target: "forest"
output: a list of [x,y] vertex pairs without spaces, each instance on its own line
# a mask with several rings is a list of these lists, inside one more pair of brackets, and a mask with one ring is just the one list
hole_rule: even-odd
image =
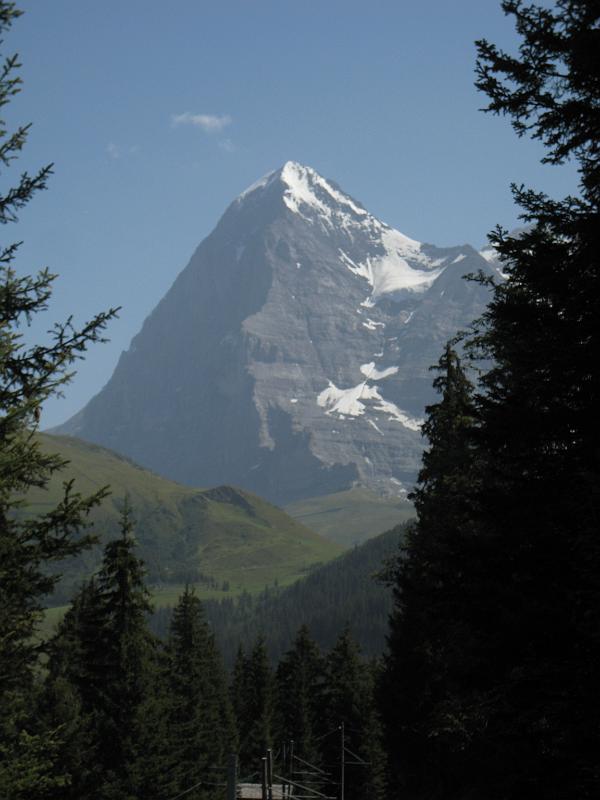
[[[248,646],[262,634],[270,661],[275,664],[289,646],[297,631],[307,625],[316,644],[323,650],[329,650],[334,644],[340,631],[347,627],[366,658],[375,658],[383,652],[392,602],[391,589],[386,578],[386,564],[393,560],[406,533],[406,526],[400,525],[370,540],[311,572],[308,576],[286,587],[270,585],[256,595],[246,591],[236,597],[203,599],[204,611],[226,665],[231,668],[240,644]],[[155,609],[150,621],[151,630],[162,639],[167,639],[174,608],[167,605]]]
[[[119,536],[105,545],[101,567],[76,593],[55,637],[43,641],[36,633],[47,597],[60,579],[55,565],[89,547],[95,540],[85,521],[107,491],[83,498],[69,481],[56,508],[29,519],[17,513],[30,486],[43,486],[65,463],[41,449],[35,435],[43,402],[60,391],[89,346],[100,341],[117,308],[102,312],[78,329],[68,320],[53,327],[44,343],[28,344],[21,327],[48,305],[55,276],[47,270],[24,276],[15,268],[20,243],[2,243],[0,259],[0,797],[10,800],[66,798],[116,800],[224,797],[230,753],[237,753],[239,784],[261,784],[263,757],[273,751],[273,781],[299,798],[402,798],[452,800],[540,797],[549,800],[597,797],[600,784],[600,727],[596,699],[600,660],[600,541],[598,326],[600,296],[599,263],[600,4],[595,0],[557,0],[552,5],[505,0],[501,7],[514,22],[521,44],[513,56],[485,39],[477,42],[476,86],[487,99],[486,112],[508,117],[517,135],[538,140],[548,164],[577,163],[579,195],[556,199],[519,184],[512,187],[525,227],[515,236],[499,227],[490,237],[507,277],[501,282],[473,274],[489,285],[492,300],[481,318],[447,345],[434,372],[438,401],[428,407],[423,431],[428,442],[413,499],[418,515],[380,575],[394,593],[383,657],[366,659],[343,622],[332,644],[320,649],[307,625],[299,624],[290,647],[269,653],[261,631],[249,631],[250,644],[236,653],[229,675],[200,600],[186,588],[159,638],[149,627],[151,604],[127,504],[122,511]],[[0,192],[0,222],[8,226],[50,179],[51,165],[31,175],[27,171]],[[0,125],[0,165],[4,176],[27,142],[28,124],[11,131]],[[20,90],[19,59],[8,55],[0,72],[0,106],[4,108]],[[20,12],[13,3],[0,0],[0,31],[3,38]]]

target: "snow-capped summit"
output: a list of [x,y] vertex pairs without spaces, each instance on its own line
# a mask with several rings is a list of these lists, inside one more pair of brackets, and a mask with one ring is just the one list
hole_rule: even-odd
[[420,427],[425,405],[432,400],[430,365],[436,362],[446,340],[480,314],[488,297],[484,287],[460,279],[466,273],[494,268],[470,246],[441,249],[415,241],[377,219],[357,201],[309,167],[290,160],[246,189],[233,201],[211,235],[205,239],[121,358],[108,385],[81,412],[59,429],[116,449],[164,475],[192,485],[238,484],[277,502],[340,490],[358,482],[381,492],[401,494],[411,489],[423,448]]
[[366,258],[355,263],[343,247],[339,248],[340,259],[350,271],[366,280],[371,288],[369,303],[384,295],[401,291],[424,292],[444,270],[441,259],[431,258],[421,243],[390,227],[373,216],[357,201],[344,193],[332,182],[326,180],[313,169],[289,160],[280,169],[268,173],[241,193],[234,203],[240,206],[251,194],[254,203],[264,193],[277,192],[287,210],[329,234],[345,237],[350,240],[350,248],[355,248],[357,241],[362,241]]
[[337,210],[338,216],[349,215],[353,218],[369,218],[368,212],[349,197],[338,190],[310,167],[305,167],[293,161],[288,161],[282,168],[280,172],[280,179],[287,187],[284,194],[284,202],[289,209],[296,213],[301,213],[303,205],[313,209],[327,222],[331,225],[332,219]]
[[281,168],[268,173],[250,186],[239,195],[236,202],[240,203],[245,198],[259,190],[264,190],[278,180],[284,186],[284,202],[291,211],[298,213],[303,205],[323,215],[324,219],[330,220],[334,205],[345,207],[350,212],[357,216],[369,216],[367,211],[354,200],[337,189],[333,183],[326,180],[310,167],[302,165],[294,161],[287,161]]

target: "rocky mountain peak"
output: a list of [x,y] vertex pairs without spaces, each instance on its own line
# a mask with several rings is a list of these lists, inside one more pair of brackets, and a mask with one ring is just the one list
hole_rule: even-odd
[[436,362],[446,340],[480,314],[488,297],[485,288],[461,280],[465,273],[496,268],[469,245],[442,249],[413,240],[374,217],[358,202],[311,168],[290,160],[249,187],[234,200],[211,235],[205,239],[121,359],[109,384],[61,430],[121,451],[162,474],[195,485],[236,484],[278,502],[339,490],[357,483],[385,493],[407,493],[415,478],[423,445],[419,429],[425,405],[432,400],[430,365]]
[[332,212],[340,208],[358,217],[369,216],[367,211],[355,200],[341,191],[334,182],[328,181],[312,168],[293,161],[287,161],[282,167],[268,173],[250,186],[239,195],[235,202],[241,204],[251,195],[262,194],[273,186],[277,186],[287,207],[295,213],[299,213],[302,206],[322,215],[324,219],[330,219]]

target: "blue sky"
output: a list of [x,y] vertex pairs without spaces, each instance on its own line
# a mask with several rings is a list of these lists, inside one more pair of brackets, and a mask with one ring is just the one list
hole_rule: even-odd
[[349,0],[176,0],[169,4],[155,0],[24,0],[18,4],[26,13],[5,37],[3,53],[20,52],[24,90],[3,112],[9,126],[32,121],[30,140],[14,172],[53,162],[56,169],[49,188],[25,209],[10,238],[24,240],[17,268],[26,273],[46,265],[59,274],[50,311],[28,334],[39,337],[52,322],[72,314],[81,322],[98,310],[121,304],[121,316],[110,328],[111,343],[95,346],[62,400],[47,403],[43,425],[56,425],[81,408],[107,381],[121,353],[233,198],[259,177],[290,159],[312,166],[362,202],[374,214],[413,238],[443,246],[468,242],[479,246],[496,223],[514,228],[518,214],[508,190],[512,180],[561,196],[577,188],[573,169],[540,166],[540,146],[515,136],[507,121],[479,112],[486,100],[474,90],[475,38],[484,37],[513,50],[516,37],[497,0],[372,0],[369,4]]

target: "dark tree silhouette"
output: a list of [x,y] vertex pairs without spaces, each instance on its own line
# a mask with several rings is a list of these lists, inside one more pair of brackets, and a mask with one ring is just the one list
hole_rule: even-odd
[[[27,518],[19,512],[29,487],[46,485],[51,475],[65,466],[60,456],[41,453],[35,434],[44,401],[58,393],[71,376],[69,368],[91,342],[100,341],[102,332],[115,310],[100,314],[78,330],[69,321],[55,326],[46,344],[27,345],[19,328],[29,322],[32,316],[46,309],[55,277],[46,268],[35,275],[18,276],[13,266],[20,244],[7,242],[0,245],[0,708],[0,795],[5,798],[42,797],[64,779],[52,774],[57,744],[52,736],[35,734],[35,721],[30,718],[33,681],[42,645],[33,635],[42,613],[44,595],[53,589],[59,576],[52,572],[52,564],[76,553],[89,544],[91,537],[82,535],[89,510],[102,500],[104,491],[85,499],[74,492],[71,484],[66,484],[63,499],[55,509],[40,516]],[[48,165],[32,176],[24,172],[12,186],[0,191],[0,226],[16,221],[18,213],[46,185],[52,170]],[[25,144],[29,128],[27,124],[10,133],[0,120],[0,171],[5,175]],[[8,56],[0,66],[0,109],[20,91],[18,56]],[[4,35],[21,12],[12,3],[0,1],[0,36]]]
[[[409,668],[414,680],[400,681],[408,714],[390,725],[396,740],[393,761],[410,797],[562,798],[594,796],[600,781],[598,754],[600,739],[594,702],[600,657],[599,439],[595,417],[600,404],[598,374],[600,359],[597,321],[600,316],[598,150],[600,114],[599,2],[560,0],[551,8],[511,0],[502,6],[515,20],[522,47],[514,57],[485,41],[479,42],[478,85],[490,98],[488,111],[509,115],[519,135],[530,134],[545,144],[548,163],[576,160],[580,175],[581,196],[557,201],[522,187],[512,187],[528,228],[517,238],[499,229],[490,237],[508,278],[496,286],[490,280],[491,304],[466,339],[469,359],[485,366],[471,401],[473,422],[453,455],[446,450],[447,436],[433,438],[416,497],[420,517],[405,558],[397,564],[397,603],[392,625],[386,684]],[[461,416],[445,420],[429,413],[429,432],[441,420],[448,435]],[[440,486],[460,487],[443,504]],[[431,481],[430,467],[441,471]],[[415,578],[426,577],[420,588]]]

